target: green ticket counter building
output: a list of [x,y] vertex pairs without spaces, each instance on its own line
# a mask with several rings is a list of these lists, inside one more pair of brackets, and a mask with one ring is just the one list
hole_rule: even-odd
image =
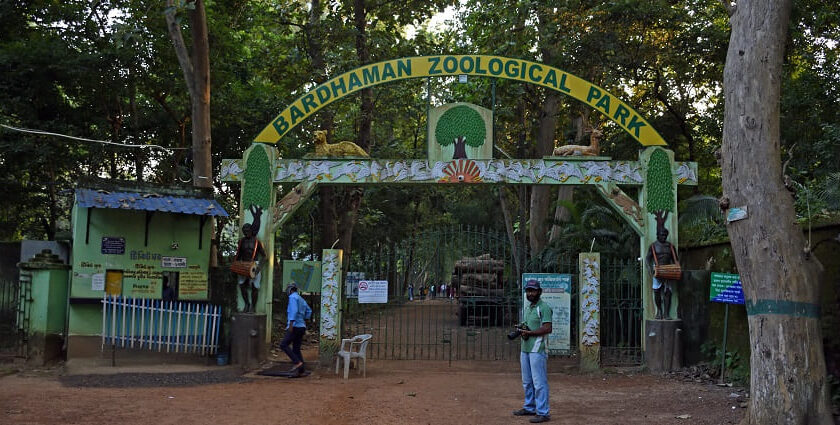
[[92,187],[76,189],[72,215],[72,249],[67,320],[67,359],[101,356],[103,323],[102,301],[106,294],[120,297],[174,301],[207,301],[209,268],[211,256],[211,240],[215,217],[228,215],[210,194],[194,189],[167,189],[126,184],[122,186],[109,185],[108,189]]

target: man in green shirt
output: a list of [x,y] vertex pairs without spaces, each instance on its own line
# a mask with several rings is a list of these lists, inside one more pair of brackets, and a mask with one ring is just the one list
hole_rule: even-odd
[[534,423],[546,422],[550,420],[549,399],[549,390],[547,376],[547,355],[546,348],[548,335],[552,330],[552,310],[540,297],[542,292],[539,282],[535,280],[529,280],[526,284],[525,290],[528,303],[524,312],[524,322],[528,330],[522,331],[521,351],[520,360],[522,382],[525,394],[525,400],[522,408],[513,412],[514,416],[526,416],[535,415],[529,422]]

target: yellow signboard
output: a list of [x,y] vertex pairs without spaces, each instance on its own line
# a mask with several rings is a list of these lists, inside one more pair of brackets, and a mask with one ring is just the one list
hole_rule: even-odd
[[376,85],[412,78],[465,75],[482,76],[514,80],[534,84],[566,94],[587,104],[617,124],[641,144],[647,146],[667,144],[653,127],[632,108],[604,89],[567,72],[550,66],[526,60],[486,55],[440,55],[434,56],[408,57],[370,64],[347,72],[329,80],[300,97],[282,111],[256,138],[255,142],[276,143],[293,128],[320,109],[336,100]]
[[179,299],[190,300],[203,299],[207,299],[208,282],[208,278],[207,274],[200,270],[189,270],[179,273]]

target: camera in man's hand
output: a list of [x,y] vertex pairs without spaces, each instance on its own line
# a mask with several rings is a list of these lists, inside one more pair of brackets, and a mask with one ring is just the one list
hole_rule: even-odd
[[521,336],[522,336],[523,340],[528,340],[528,335],[523,335],[523,331],[529,330],[528,326],[524,323],[518,324],[520,325],[515,326],[514,330],[510,332],[507,336],[508,340],[513,340]]

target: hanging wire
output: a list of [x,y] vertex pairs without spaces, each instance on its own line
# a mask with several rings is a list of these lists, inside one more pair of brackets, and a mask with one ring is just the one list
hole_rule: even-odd
[[88,142],[104,144],[125,147],[144,149],[142,148],[148,148],[159,149],[170,153],[175,150],[187,150],[191,148],[181,147],[169,148],[153,144],[140,145],[136,144],[130,144],[84,138],[39,130],[28,129],[15,127],[3,124],[0,124],[1,127],[20,132],[66,138],[74,140]]

